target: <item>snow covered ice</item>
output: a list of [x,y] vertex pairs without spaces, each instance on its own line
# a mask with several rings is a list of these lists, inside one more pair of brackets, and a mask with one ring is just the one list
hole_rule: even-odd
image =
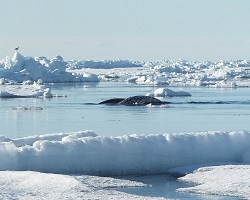
[[21,98],[38,97],[51,98],[52,96],[50,88],[44,86],[36,83],[32,84],[4,84],[0,85],[0,98]]
[[82,75],[74,75],[66,71],[67,66],[67,62],[65,62],[61,56],[56,56],[50,60],[45,57],[40,57],[34,58],[30,57],[26,57],[17,52],[16,51],[12,59],[9,59],[8,57],[0,62],[0,77],[5,79],[14,81],[18,82],[31,81],[36,81],[40,80],[43,82],[51,83],[70,82],[91,81],[96,81],[96,77],[93,75],[89,77],[87,76],[83,77]]
[[95,61],[91,60],[69,61],[65,61],[61,56],[57,56],[51,59],[47,59],[46,57],[38,57],[34,58],[24,56],[17,52],[14,55],[11,59],[8,57],[0,61],[0,77],[6,79],[18,82],[23,82],[27,80],[34,81],[42,80],[44,82],[51,82],[55,83],[66,82],[72,82],[125,81],[133,83],[148,85],[190,86],[226,87],[249,87],[250,85],[249,79],[250,75],[250,60],[237,60],[212,62],[208,61],[203,62],[199,61],[173,60],[166,60],[150,62],[146,61],[111,60]]
[[124,199],[122,200],[133,199],[145,200],[154,199],[165,199],[161,198],[146,197],[124,193],[116,190],[123,187],[148,187],[144,184],[139,182],[112,178],[106,177],[98,177],[82,175],[83,176],[75,175],[67,175],[44,173],[35,172],[27,171],[20,172],[10,171],[0,172],[0,199],[29,199],[33,200],[40,199],[48,200],[46,199],[74,199],[78,200],[83,199]]
[[65,173],[80,173],[94,175],[123,175],[140,174],[144,175],[151,174],[167,173],[172,168],[201,164],[222,162],[229,163],[250,163],[250,149],[249,145],[250,139],[250,132],[211,132],[183,134],[174,135],[170,134],[158,135],[128,135],[116,137],[107,137],[99,136],[91,131],[82,131],[80,132],[52,134],[37,136],[33,136],[17,139],[1,138],[2,142],[0,143],[1,157],[0,159],[1,163],[0,170],[28,170],[44,172]]
[[183,91],[179,91],[177,92],[167,88],[159,88],[155,90],[153,94],[147,94],[148,96],[163,97],[168,97],[183,96],[191,96],[191,94],[187,92]]
[[192,183],[194,184],[194,186],[185,188],[179,188],[178,191],[186,192],[207,193],[218,195],[224,195],[237,196],[246,199],[250,199],[250,193],[249,189],[250,185],[250,165],[223,165],[225,166],[220,166],[204,167],[197,170],[192,173],[178,179],[179,180]]
[[[47,191],[47,185],[40,188],[49,198],[52,195],[59,195],[61,190],[67,190],[64,195],[68,196],[67,191],[71,192],[75,192],[76,198],[83,193],[79,194],[79,190],[88,190],[80,187],[89,187],[86,182],[80,186],[75,177],[63,175],[57,175],[49,174],[45,176],[39,173],[31,172],[8,172],[8,170],[23,171],[35,171],[51,173],[102,175],[106,176],[138,174],[145,175],[164,173],[173,173],[171,169],[179,167],[187,168],[191,165],[207,165],[227,163],[250,164],[250,132],[209,132],[172,135],[168,134],[160,135],[135,135],[115,137],[105,137],[99,136],[91,131],[81,131],[79,132],[50,134],[16,139],[11,139],[1,136],[0,150],[1,176],[6,178],[1,178],[1,189],[10,191],[17,190],[16,195],[30,195],[25,193],[30,191],[36,182],[50,182],[53,186],[53,181],[58,179],[58,176],[63,176],[59,179],[67,181],[71,186],[56,184],[57,193]],[[230,167],[223,165],[218,167],[204,168],[199,169],[192,174],[188,174],[179,180],[204,184],[188,188],[180,188],[179,191],[188,191],[212,194],[239,196],[250,198],[250,193],[248,180],[248,176],[241,177],[241,173],[249,174],[249,165],[234,165]],[[232,185],[239,187],[235,191],[229,190]],[[19,184],[26,189],[23,191],[18,191]],[[225,188],[217,186],[223,183],[224,180],[226,183]],[[211,178],[204,180],[205,175]],[[222,177],[222,172],[228,175]],[[12,185],[13,178],[17,180]],[[6,197],[1,192],[0,197]],[[232,179],[228,184],[228,178]],[[215,186],[210,187],[211,183]],[[132,183],[138,186],[138,183]]]

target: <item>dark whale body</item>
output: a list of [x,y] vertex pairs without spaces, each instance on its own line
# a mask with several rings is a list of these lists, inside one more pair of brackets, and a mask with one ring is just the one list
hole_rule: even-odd
[[154,98],[155,97],[145,96],[131,96],[133,97],[123,98],[115,98],[106,100],[99,103],[99,104],[116,105],[120,105],[137,106],[142,106],[150,104],[155,105],[167,104],[167,102],[163,102],[158,99]]
[[101,102],[98,104],[112,104],[110,105],[114,104],[117,104],[125,99],[126,98],[112,98],[114,99],[109,99]]

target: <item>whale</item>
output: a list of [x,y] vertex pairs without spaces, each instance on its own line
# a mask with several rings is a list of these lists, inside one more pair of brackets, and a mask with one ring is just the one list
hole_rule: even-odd
[[144,106],[149,104],[154,105],[168,104],[168,102],[164,102],[156,98],[149,96],[131,96],[133,97],[123,98],[114,98],[105,100],[99,103],[99,104],[114,105],[119,105],[136,106]]

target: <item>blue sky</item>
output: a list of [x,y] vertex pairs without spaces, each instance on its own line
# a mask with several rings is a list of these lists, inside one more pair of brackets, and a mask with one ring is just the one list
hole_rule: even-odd
[[14,47],[20,46],[20,53],[27,56],[45,56],[49,58],[60,54],[64,59],[93,59],[97,60],[104,59],[154,60],[169,59],[208,60],[250,59],[250,1],[246,0],[71,0],[52,0],[0,0],[1,12],[0,27],[0,60],[7,55],[12,56]]

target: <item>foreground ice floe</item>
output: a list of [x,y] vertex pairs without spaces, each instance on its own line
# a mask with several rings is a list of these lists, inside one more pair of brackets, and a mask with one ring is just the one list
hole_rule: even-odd
[[43,173],[27,171],[23,172],[7,171],[2,171],[0,174],[0,199],[29,199],[33,200],[38,199],[56,199],[61,200],[72,199],[76,200],[81,199],[120,199],[124,200],[135,199],[143,200],[156,199],[166,199],[164,198],[158,198],[135,195],[117,191],[120,188],[147,187],[151,187],[140,182],[132,181],[123,179],[119,179],[108,177],[100,177],[81,175],[69,175],[57,174]]
[[[151,187],[139,181],[132,181],[105,177],[91,176],[86,174],[107,176],[137,174],[146,175],[166,173],[175,174],[191,173],[178,180],[196,184],[194,186],[177,189],[181,192],[193,192],[209,194],[236,196],[244,198],[250,198],[250,176],[250,149],[249,145],[250,139],[250,133],[241,131],[233,132],[206,132],[185,134],[141,135],[136,135],[113,137],[101,137],[90,131],[78,131],[80,132],[50,134],[38,136],[32,136],[16,139],[10,139],[3,136],[0,137],[0,198],[23,199],[65,199],[69,198],[78,199],[148,199],[153,199],[152,197],[132,195],[117,190],[122,187]],[[78,175],[64,175],[69,174],[80,174]],[[229,166],[228,163],[235,163]],[[57,174],[49,174],[52,172]]]
[[125,81],[132,83],[147,85],[160,85],[183,86],[196,86],[219,87],[250,87],[250,60],[241,60],[221,61],[215,62],[207,61],[203,62],[199,61],[173,60],[151,61],[140,61],[142,62],[123,60],[104,60],[100,61],[86,60],[66,61],[60,56],[49,59],[43,56],[34,58],[24,56],[17,52],[16,51],[12,59],[8,57],[0,61],[0,78],[21,82],[29,80],[32,81],[36,81],[40,79],[44,82],[83,82],[114,81]]
[[191,192],[207,194],[222,195],[233,196],[237,196],[246,199],[250,199],[250,165],[226,165],[222,166],[215,166],[199,168],[194,172],[178,179],[181,181],[189,182],[195,185],[190,187],[184,188],[179,188],[178,191],[185,192]]
[[173,134],[155,135],[136,135],[113,137],[106,137],[98,136],[91,131],[83,131],[79,132],[64,134],[53,134],[15,139],[1,138],[0,149],[0,170],[30,170],[43,172],[64,173],[78,173],[94,175],[108,175],[151,174],[168,173],[169,169],[190,165],[194,165],[212,163],[250,163],[250,132],[211,132],[171,135]]

